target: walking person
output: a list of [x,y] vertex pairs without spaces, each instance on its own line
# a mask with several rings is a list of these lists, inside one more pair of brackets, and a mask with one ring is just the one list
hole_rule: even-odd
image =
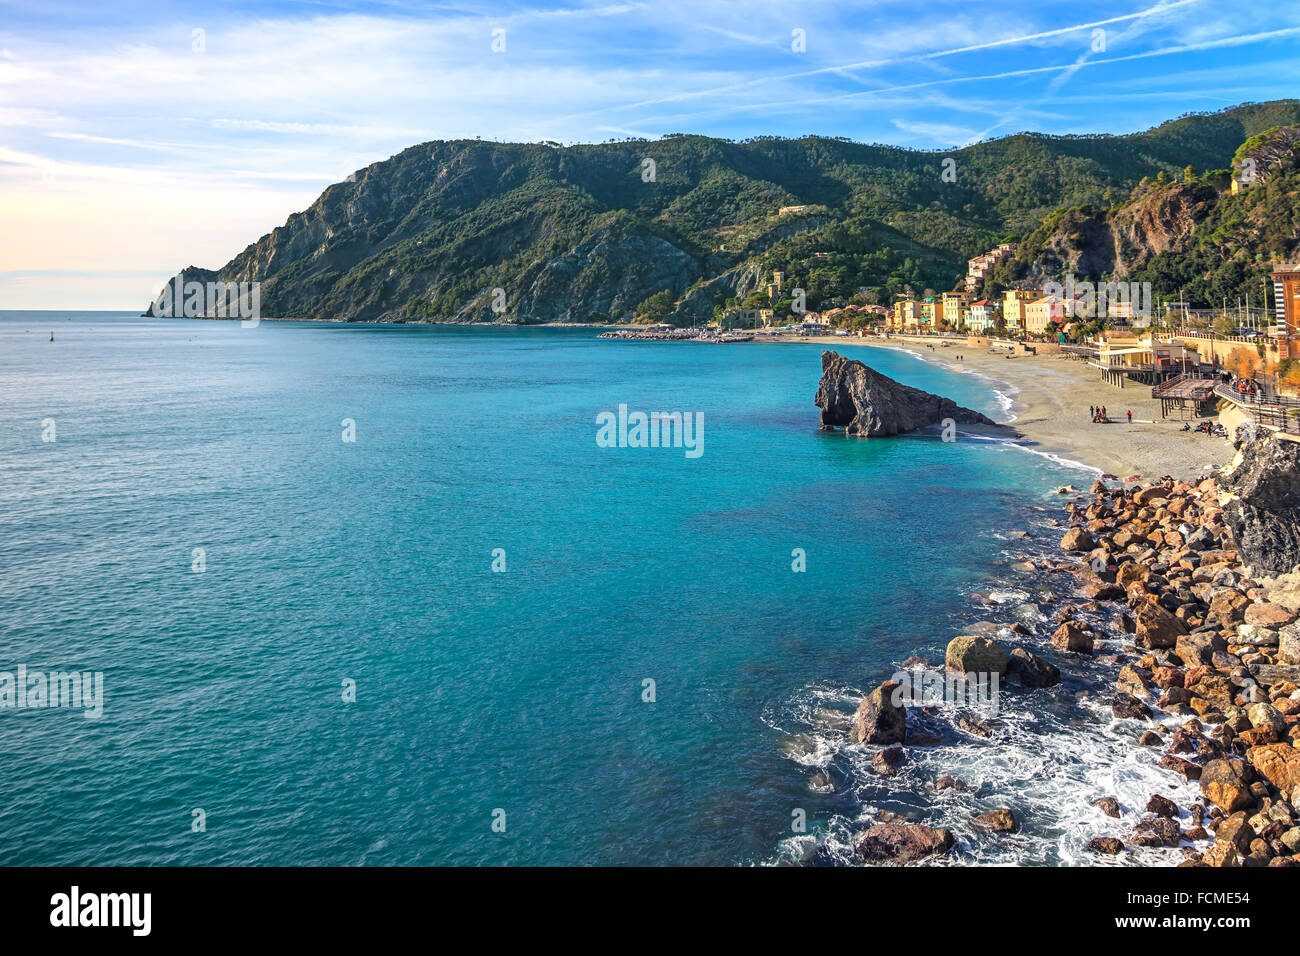
[[1096,407],[1091,405],[1090,406],[1090,416],[1091,420],[1096,418]]
[[1132,420],[1132,414],[1131,410],[1127,410],[1127,416],[1128,422],[1131,426]]

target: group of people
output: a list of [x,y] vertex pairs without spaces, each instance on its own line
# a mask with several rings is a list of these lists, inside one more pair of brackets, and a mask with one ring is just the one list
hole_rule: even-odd
[[[1090,406],[1090,415],[1092,423],[1108,423],[1111,421],[1108,416],[1106,406]],[[1132,411],[1127,409],[1126,413],[1128,424],[1132,423]]]
[[1211,423],[1209,420],[1200,422],[1194,429],[1188,423],[1184,423],[1182,427],[1182,431],[1193,431],[1215,437],[1228,437],[1228,433],[1225,427],[1220,423]]

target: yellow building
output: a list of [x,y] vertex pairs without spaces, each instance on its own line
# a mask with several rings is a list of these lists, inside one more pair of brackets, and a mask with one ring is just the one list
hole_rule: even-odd
[[1026,327],[1026,308],[1029,303],[1041,297],[1041,293],[1036,290],[1005,290],[1002,306],[1002,314],[1005,320],[1005,327],[1009,330],[1017,330],[1024,331]]
[[942,313],[936,318],[940,322],[945,316],[953,327],[959,324],[971,297],[966,292],[949,292],[942,295]]
[[920,323],[920,304],[914,299],[904,299],[895,303],[893,317],[891,325],[896,328],[907,328],[916,329]]

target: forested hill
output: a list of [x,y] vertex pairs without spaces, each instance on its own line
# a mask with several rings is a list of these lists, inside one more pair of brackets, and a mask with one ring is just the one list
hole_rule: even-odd
[[459,140],[424,143],[358,171],[351,181],[329,186],[311,207],[252,244],[214,274],[224,281],[260,281],[264,316],[383,321],[601,321],[672,312],[677,322],[709,317],[716,306],[760,290],[775,267],[807,289],[809,307],[868,288],[884,302],[896,291],[952,288],[965,272],[965,261],[1006,237],[1031,235],[1062,208],[1100,207],[1128,197],[1145,176],[1179,178],[1187,166],[1200,170],[1226,169],[1243,142],[1272,128],[1300,123],[1300,100],[1283,100],[1182,117],[1145,132],[1118,136],[1054,136],[1026,133],[943,152],[923,152],[830,138],[723,140],[691,135],[590,145],[514,144]]

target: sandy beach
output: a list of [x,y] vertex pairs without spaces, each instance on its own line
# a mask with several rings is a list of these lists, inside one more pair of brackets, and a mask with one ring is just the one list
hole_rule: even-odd
[[[1097,371],[1084,363],[1053,355],[1007,357],[1004,349],[967,348],[963,345],[831,336],[815,336],[805,338],[777,337],[755,341],[782,342],[842,350],[861,346],[904,349],[946,368],[988,377],[996,389],[1011,398],[1011,408],[1005,417],[1011,427],[1038,450],[1124,478],[1135,475],[1148,482],[1167,475],[1186,480],[1199,478],[1231,459],[1234,451],[1227,440],[1181,429],[1182,421],[1161,420],[1159,401],[1150,397],[1150,388],[1134,383],[1123,389],[1102,382]],[[1105,405],[1112,424],[1094,424],[1090,421],[1089,406]],[[1132,425],[1128,423],[1126,413],[1133,411]]]

